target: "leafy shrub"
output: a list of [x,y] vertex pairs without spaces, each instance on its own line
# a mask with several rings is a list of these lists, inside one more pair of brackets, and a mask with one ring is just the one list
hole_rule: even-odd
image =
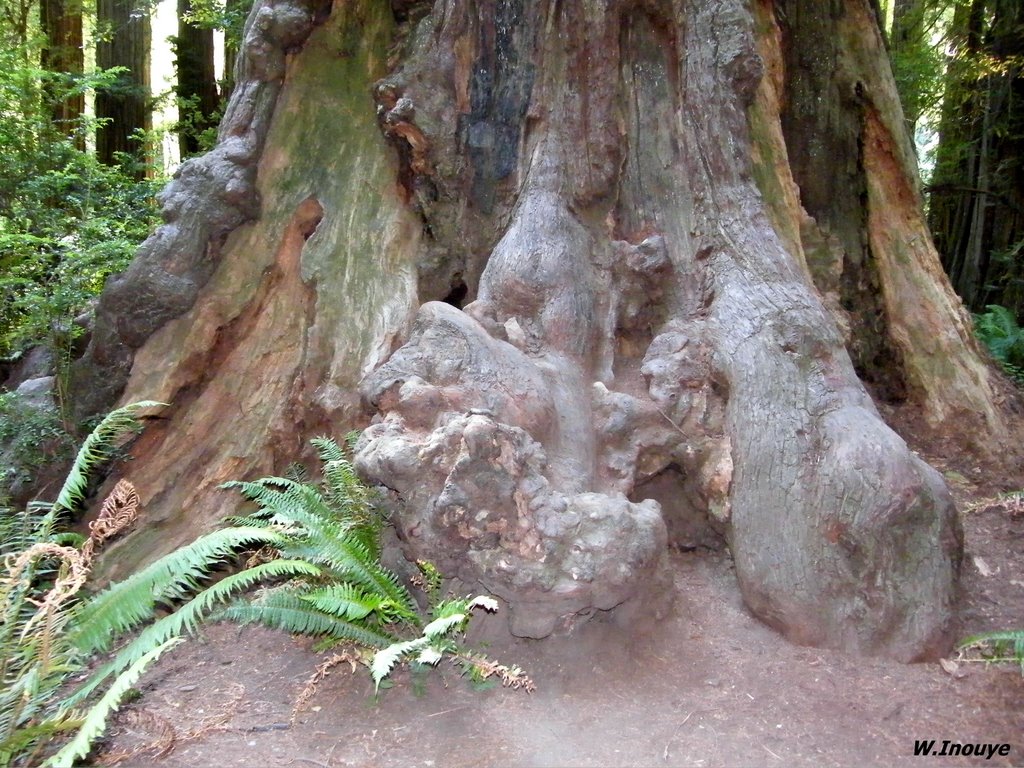
[[0,445],[5,447],[0,457],[4,464],[0,478],[0,498],[7,496],[11,487],[16,483],[28,481],[45,465],[70,459],[73,449],[72,437],[67,433],[56,409],[41,407],[30,402],[16,392],[0,393]]
[[[47,342],[59,349],[77,332],[71,321],[102,288],[107,275],[122,270],[158,218],[154,198],[159,181],[137,182],[120,168],[105,166],[79,146],[96,125],[83,118],[75,136],[66,136],[53,124],[48,103],[111,83],[117,72],[93,74],[63,84],[25,62],[36,60],[19,50],[0,46],[0,167],[0,355],[7,355],[31,343]],[[44,80],[49,99],[42,98]]]

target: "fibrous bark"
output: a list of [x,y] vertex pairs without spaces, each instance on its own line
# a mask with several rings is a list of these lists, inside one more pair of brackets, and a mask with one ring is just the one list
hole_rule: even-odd
[[[214,519],[231,501],[210,489],[220,481],[284,467],[316,429],[339,431],[374,417],[357,446],[357,464],[366,477],[390,490],[404,551],[508,599],[515,633],[540,637],[570,617],[638,601],[653,614],[665,605],[665,542],[699,522],[729,541],[745,601],[757,615],[796,641],[911,659],[939,651],[949,623],[961,547],[955,508],[940,477],[882,422],[846,351],[876,343],[905,396],[932,418],[969,417],[981,435],[996,433],[996,414],[962,317],[929,246],[912,242],[924,231],[897,104],[869,4],[664,0],[565,3],[540,0],[400,4],[402,26],[394,39],[386,7],[368,1],[341,3],[308,38],[292,61],[270,125],[245,157],[259,160],[259,210],[226,207],[213,219],[196,211],[191,229],[172,223],[146,245],[130,274],[104,296],[86,369],[111,349],[131,376],[125,397],[173,400],[171,418],[135,451],[147,477],[132,478],[167,528],[140,534],[136,553],[180,542],[197,519]],[[802,97],[800,48],[818,45],[841,67],[815,104]],[[846,219],[840,206],[818,205],[812,187],[837,159],[854,191]],[[183,287],[152,316],[133,295],[140,287],[156,294],[180,274]],[[189,212],[185,183],[235,138],[226,127],[218,151],[185,169],[173,190]],[[252,19],[278,18],[282,6],[256,7]]]

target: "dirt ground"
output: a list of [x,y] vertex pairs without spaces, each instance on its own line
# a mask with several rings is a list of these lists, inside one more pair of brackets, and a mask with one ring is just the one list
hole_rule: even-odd
[[[167,768],[215,766],[340,766],[449,768],[591,766],[780,766],[1024,765],[1024,679],[1018,667],[960,660],[955,670],[936,663],[908,665],[791,645],[751,617],[743,607],[728,553],[700,550],[672,553],[678,599],[673,614],[648,631],[630,633],[601,618],[546,641],[498,639],[486,650],[499,660],[524,666],[538,687],[533,694],[501,688],[474,689],[450,666],[421,680],[399,672],[395,686],[375,697],[367,670],[337,666],[293,718],[293,707],[322,656],[312,652],[310,642],[259,628],[216,625],[166,656],[143,680],[142,697],[123,708],[96,762]],[[928,458],[944,470],[961,506],[966,536],[960,636],[986,630],[1024,627],[1024,504],[998,503],[975,508],[977,500],[995,490],[980,468],[952,465],[943,456]],[[915,740],[992,743],[1012,745],[1007,757],[914,757]],[[482,639],[495,633],[497,618],[479,618]]]

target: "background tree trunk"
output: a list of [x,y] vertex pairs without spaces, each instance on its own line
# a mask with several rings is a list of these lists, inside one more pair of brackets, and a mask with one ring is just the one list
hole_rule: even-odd
[[[148,9],[133,0],[97,0],[97,24],[100,35],[96,50],[97,66],[102,70],[125,66],[128,70],[119,76],[115,84],[96,93],[96,117],[106,122],[97,129],[97,156],[104,164],[116,164],[116,153],[125,153],[136,158],[140,164],[144,161],[145,145],[135,137],[137,131],[146,131],[152,127],[152,113],[150,101],[150,64],[151,27]],[[135,174],[141,178],[146,172],[141,164]]]
[[263,0],[250,14],[236,88],[214,152],[186,164],[164,195],[166,225],[144,245],[129,271],[104,291],[89,352],[76,366],[77,403],[95,410],[118,396],[170,401],[168,417],[135,447],[132,474],[153,521],[114,557],[119,569],[184,541],[235,505],[218,483],[280,469],[301,453],[307,436],[365,426],[356,457],[362,473],[391,491],[405,555],[433,559],[450,575],[478,582],[510,602],[512,631],[537,638],[577,615],[633,603],[655,615],[671,592],[663,588],[666,543],[694,525],[729,541],[745,601],[757,615],[796,641],[913,660],[944,649],[961,552],[957,516],[943,481],[884,424],[857,373],[883,398],[907,402],[936,427],[952,419],[984,449],[1002,439],[999,413],[961,307],[945,280],[923,221],[913,155],[875,18],[869,1],[620,0],[597,4],[526,0],[387,5],[367,0],[326,7]]
[[931,44],[925,38],[925,7],[928,0],[893,0],[893,18],[889,38],[890,51],[894,64],[897,86],[909,134],[913,138],[917,122],[921,115],[921,87],[915,72],[909,70],[903,78],[899,77],[900,71],[899,62],[912,59],[917,51]]
[[40,66],[58,79],[49,90],[48,97],[52,103],[51,111],[55,125],[64,134],[75,138],[79,149],[84,149],[84,138],[81,134],[79,121],[85,109],[84,91],[68,96],[66,91],[84,71],[84,60],[82,14],[80,0],[40,0],[40,25],[46,41],[41,53]]
[[952,27],[953,57],[949,64],[936,164],[930,191],[930,224],[945,266],[956,289],[970,309],[980,312],[987,304],[998,303],[1010,307],[1019,318],[1024,310],[1024,283],[1019,256],[1024,238],[1024,168],[1020,160],[1024,147],[1024,66],[1020,63],[1024,52],[1024,5],[1003,0],[975,0],[970,4],[957,5]]
[[200,136],[215,125],[215,117],[220,99],[217,88],[213,28],[199,28],[186,20],[192,8],[192,0],[178,0],[177,10],[178,22],[178,33],[173,42],[177,80],[175,91],[179,105],[179,118],[180,126],[178,132],[180,149],[182,158],[192,156],[201,150]]

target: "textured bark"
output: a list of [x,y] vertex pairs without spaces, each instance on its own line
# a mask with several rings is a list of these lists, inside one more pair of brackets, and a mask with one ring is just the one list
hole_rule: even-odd
[[[108,401],[131,372],[124,398],[172,401],[167,420],[137,447],[132,479],[158,524],[141,531],[117,560],[122,567],[183,541],[234,505],[217,483],[283,468],[312,433],[364,426],[356,461],[365,476],[389,490],[403,548],[509,600],[512,631],[537,638],[580,616],[633,603],[656,615],[672,597],[664,578],[666,543],[729,541],[745,601],[758,616],[796,641],[911,660],[941,651],[951,617],[961,546],[956,512],[941,478],[884,424],[851,363],[934,419],[969,418],[979,437],[999,435],[986,377],[924,229],[909,146],[870,4],[664,0],[565,3],[528,0],[396,4],[398,30],[381,2],[341,2],[316,30],[314,8],[263,2],[250,17],[239,83],[216,151],[186,166],[167,194],[170,220],[101,300],[93,344],[77,370],[82,387],[105,375]],[[244,130],[247,151],[232,172],[247,185],[244,202],[225,206],[221,164]],[[260,110],[238,111],[255,88],[267,89]],[[271,79],[258,64],[268,51],[282,58]],[[299,18],[287,40],[268,31]]]

